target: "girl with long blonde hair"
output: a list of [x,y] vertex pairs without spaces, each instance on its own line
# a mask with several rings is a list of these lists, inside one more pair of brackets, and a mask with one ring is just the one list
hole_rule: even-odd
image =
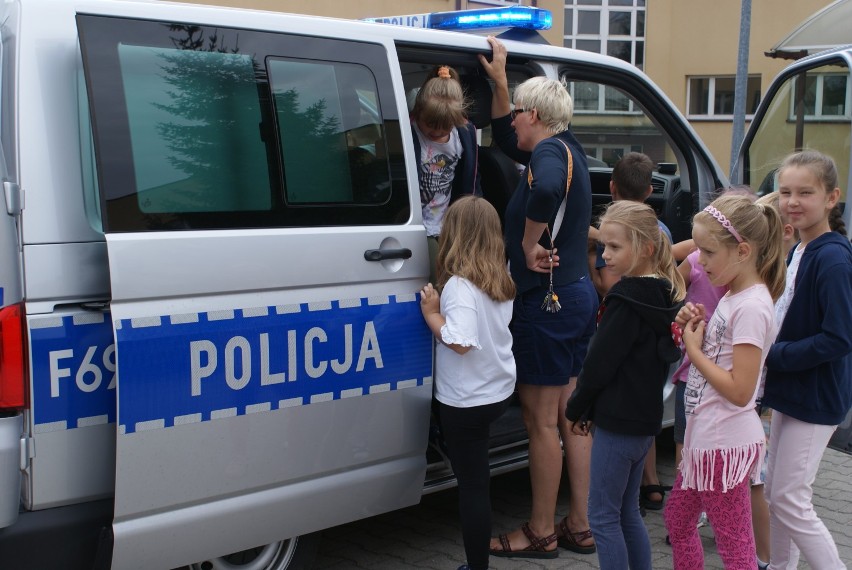
[[492,205],[482,198],[466,195],[447,208],[437,259],[437,288],[428,283],[421,292],[421,307],[425,321],[437,340],[435,380],[435,396],[444,437],[459,489],[459,509],[467,562],[459,570],[488,570],[491,511],[489,492],[490,470],[488,458],[489,426],[505,412],[514,391],[516,374],[509,323],[516,288],[506,268],[504,245],[499,217]]
[[645,458],[656,435],[660,432],[663,413],[663,391],[671,364],[679,360],[682,353],[672,337],[672,325],[685,295],[684,282],[676,267],[668,238],[662,233],[653,209],[645,204],[629,201],[612,202],[601,219],[599,234],[604,248],[602,255],[608,272],[619,278],[603,299],[598,314],[598,324],[578,379],[577,387],[564,413],[576,435],[589,436],[591,424],[595,425],[591,456],[591,479],[589,499],[589,517],[601,570],[651,570],[650,540],[639,510],[640,487]]

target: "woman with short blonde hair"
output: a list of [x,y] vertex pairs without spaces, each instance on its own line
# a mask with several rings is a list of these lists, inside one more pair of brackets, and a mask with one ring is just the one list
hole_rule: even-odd
[[551,133],[555,135],[567,130],[573,116],[573,101],[563,82],[554,80],[541,76],[537,76],[526,81],[516,88],[514,94],[515,106],[525,109],[536,109],[538,118]]
[[[596,551],[587,514],[591,449],[590,439],[573,435],[563,412],[574,389],[595,325],[598,297],[588,273],[587,252],[588,229],[591,216],[591,186],[585,152],[569,128],[574,104],[563,82],[538,76],[521,83],[514,91],[514,108],[510,102],[506,67],[507,48],[495,38],[488,38],[493,56],[491,61],[481,54],[479,59],[494,84],[492,108],[492,134],[502,151],[527,168],[506,208],[504,233],[512,278],[517,288],[512,321],[513,351],[517,368],[517,384],[525,425],[529,435],[529,458],[532,489],[532,513],[529,521],[513,532],[492,540],[491,555],[505,557],[556,558],[558,545],[578,553],[590,554]],[[562,473],[563,451],[571,485],[569,514],[555,525],[556,502]]]

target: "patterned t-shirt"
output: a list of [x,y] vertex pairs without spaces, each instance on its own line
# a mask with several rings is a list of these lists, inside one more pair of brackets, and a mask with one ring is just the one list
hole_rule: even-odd
[[457,129],[451,131],[449,141],[445,143],[437,143],[430,140],[423,134],[414,121],[414,130],[419,139],[421,151],[418,166],[420,173],[420,191],[423,221],[428,236],[439,236],[444,216],[450,202],[452,186],[456,168],[462,154],[462,148]]
[[[694,488],[700,491],[720,488],[723,492],[741,483],[749,475],[761,467],[765,438],[760,418],[754,411],[758,388],[757,384],[749,402],[743,406],[737,406],[718,393],[693,364],[689,371],[684,399],[687,422],[681,468],[684,488]],[[776,334],[773,300],[766,286],[759,283],[735,294],[728,293],[722,298],[705,329],[702,353],[724,370],[732,370],[734,345],[751,344],[761,349],[761,369]],[[720,451],[725,459],[725,469],[722,482],[712,480],[713,469],[707,469],[716,451]]]

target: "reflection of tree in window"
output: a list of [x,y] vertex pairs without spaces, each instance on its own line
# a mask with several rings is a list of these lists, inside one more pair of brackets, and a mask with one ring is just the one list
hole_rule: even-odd
[[288,204],[379,203],[386,200],[389,180],[387,165],[380,141],[383,131],[375,78],[367,66],[345,62],[331,62],[280,57],[268,59],[267,63],[275,108],[284,173],[285,195]]
[[250,55],[240,55],[238,41],[229,47],[217,31],[204,38],[204,30],[196,26],[172,25],[169,30],[177,33],[171,38],[177,50],[155,50],[160,62],[156,75],[166,86],[166,104],[151,100],[150,104],[168,117],[155,125],[161,141],[170,152],[163,157],[175,169],[186,174],[187,178],[140,193],[138,199],[143,212],[188,212],[269,209],[271,198],[265,147],[258,129],[261,119],[257,82],[265,79]]
[[282,148],[288,200],[295,203],[324,202],[352,202],[351,183],[348,173],[348,162],[346,142],[338,116],[329,112],[326,98],[319,99],[300,112],[299,93],[298,88],[291,88],[285,91],[277,91],[275,97],[279,126],[281,130]]
[[279,116],[279,120],[295,133],[299,133],[303,143],[312,144],[319,142],[325,145],[329,144],[333,136],[340,133],[340,122],[337,116],[326,116],[327,103],[325,99],[321,99],[308,107],[304,112],[299,112],[299,97],[297,89],[291,89],[275,95]]

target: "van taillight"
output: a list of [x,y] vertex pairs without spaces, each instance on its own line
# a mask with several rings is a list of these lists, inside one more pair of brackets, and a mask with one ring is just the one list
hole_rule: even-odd
[[25,353],[22,304],[15,304],[0,309],[0,410],[20,409],[26,406],[25,392]]

